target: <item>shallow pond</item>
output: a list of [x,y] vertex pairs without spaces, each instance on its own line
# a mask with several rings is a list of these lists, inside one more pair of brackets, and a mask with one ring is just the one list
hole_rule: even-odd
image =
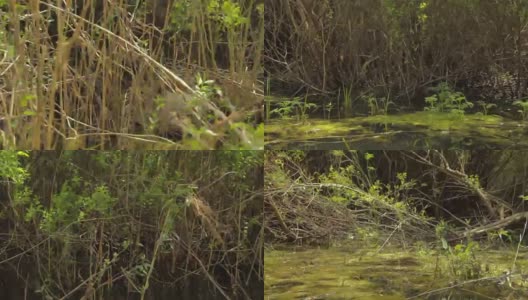
[[[510,278],[513,288],[509,288],[509,283],[499,279],[480,280],[473,283],[460,284],[457,288],[445,288],[455,284],[453,276],[449,276],[450,269],[454,264],[450,263],[446,255],[438,255],[433,251],[423,252],[384,248],[382,251],[339,247],[329,249],[267,250],[265,256],[265,299],[303,299],[307,300],[340,299],[390,300],[409,299],[449,299],[453,300],[508,299],[528,299],[528,276],[524,277],[520,275],[528,273],[528,250],[524,250],[517,259],[515,275]],[[490,277],[501,276],[504,271],[511,269],[515,254],[513,250],[490,250],[476,252],[476,258],[483,271],[482,277]]]
[[276,149],[324,150],[333,149],[378,150],[403,150],[436,148],[451,149],[528,149],[528,122],[508,120],[499,116],[467,115],[456,117],[443,113],[419,112],[410,114],[392,115],[380,115],[336,120],[320,119],[309,119],[303,122],[292,120],[272,120],[265,125],[265,133],[266,149]]

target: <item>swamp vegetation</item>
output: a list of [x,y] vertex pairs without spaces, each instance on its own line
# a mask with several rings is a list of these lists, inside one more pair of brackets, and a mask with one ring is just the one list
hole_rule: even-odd
[[516,150],[508,151],[475,150],[415,151],[270,151],[265,154],[264,232],[265,238],[265,299],[527,299],[528,293],[528,152]]
[[264,39],[264,5],[262,0],[145,0],[105,1],[100,0],[44,1],[30,0],[24,1],[0,0],[0,149],[64,149],[68,150],[85,149],[199,149],[263,149],[262,98],[263,100],[261,55]]
[[261,299],[263,288],[263,242],[262,221],[263,153],[258,151],[143,151],[139,152],[49,151],[16,152],[4,150],[0,152],[0,298],[5,300],[36,299]]
[[[528,108],[528,2],[524,0],[500,1],[468,0],[418,0],[414,1],[382,0],[369,1],[353,0],[319,1],[311,0],[287,1],[273,0],[266,4],[264,66],[267,76],[265,91],[266,144],[275,149],[421,149],[431,147],[467,149],[479,149],[489,144],[491,148],[526,147]],[[394,148],[395,141],[404,139],[400,148]],[[444,126],[440,130],[434,125],[438,120]]]

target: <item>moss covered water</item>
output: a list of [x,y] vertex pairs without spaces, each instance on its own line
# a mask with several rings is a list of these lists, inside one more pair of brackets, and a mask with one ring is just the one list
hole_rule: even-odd
[[495,149],[514,148],[518,149],[528,147],[528,122],[509,120],[499,116],[491,115],[464,115],[456,116],[444,113],[423,112],[394,115],[380,115],[337,120],[319,119],[309,119],[305,121],[285,120],[274,120],[265,125],[267,148],[276,149],[298,149],[309,150],[342,149],[370,150],[377,149],[394,150],[407,149],[442,148],[469,149]]
[[[474,283],[452,277],[451,267],[462,268],[464,263],[458,262],[454,263],[449,257],[436,251],[391,249],[385,247],[378,253],[377,249],[356,249],[349,247],[336,247],[327,249],[305,249],[267,250],[265,258],[265,299],[379,299],[387,300],[410,299],[528,299],[528,276],[524,275],[528,273],[528,250],[521,251],[518,256],[515,269],[512,276],[507,278],[502,275],[511,270],[516,251],[507,249],[493,250],[480,250],[474,254],[482,271],[480,279],[473,279]],[[445,288],[454,285],[460,285],[456,288]],[[427,292],[437,290],[431,294]]]

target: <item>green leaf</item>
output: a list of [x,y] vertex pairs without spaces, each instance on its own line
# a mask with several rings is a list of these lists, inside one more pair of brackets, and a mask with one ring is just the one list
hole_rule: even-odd
[[446,239],[442,237],[441,240],[442,244],[442,248],[444,249],[448,249],[448,247],[449,247]]

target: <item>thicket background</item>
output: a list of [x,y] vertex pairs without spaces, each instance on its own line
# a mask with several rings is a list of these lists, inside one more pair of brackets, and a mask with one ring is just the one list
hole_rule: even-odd
[[307,0],[291,1],[273,0],[266,3],[265,69],[270,81],[267,90],[272,94],[288,96],[310,94],[336,98],[338,89],[351,88],[355,96],[372,92],[376,96],[388,96],[399,105],[423,107],[426,88],[445,81],[462,91],[473,101],[482,100],[499,103],[512,101],[527,96],[528,48],[528,1],[524,0]]
[[263,249],[262,221],[263,153],[253,151],[200,151],[142,152],[38,151],[28,152],[0,151],[0,298],[5,299],[22,299],[26,296],[39,298],[100,299],[125,299],[129,297],[145,299],[175,298],[182,299],[209,299],[213,298],[258,299],[263,293]]

